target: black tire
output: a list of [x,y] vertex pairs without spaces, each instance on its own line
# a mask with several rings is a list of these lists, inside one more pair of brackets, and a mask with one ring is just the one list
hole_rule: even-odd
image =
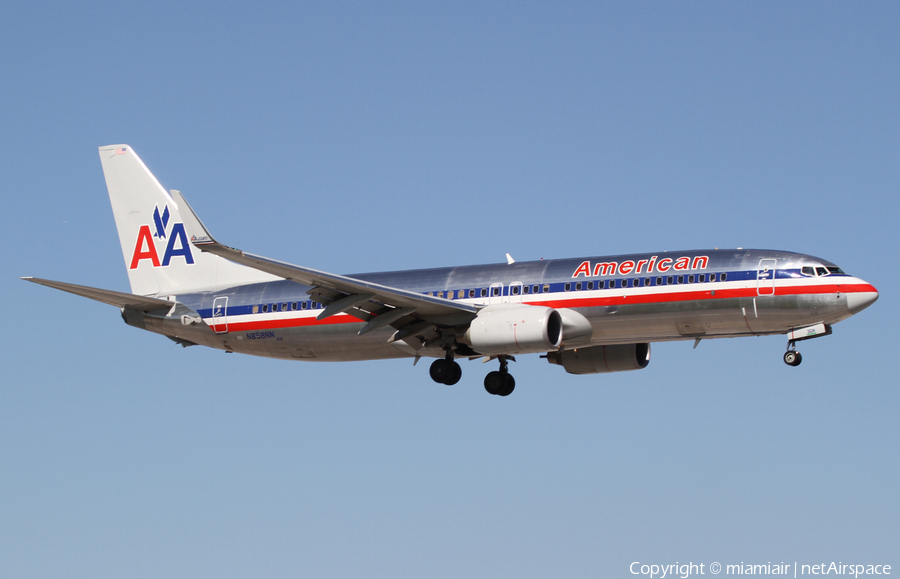
[[447,380],[453,376],[452,362],[445,359],[437,359],[431,364],[429,372],[432,379],[433,380],[438,383],[445,384]]
[[503,376],[500,371],[492,371],[487,374],[484,380],[484,385],[485,389],[489,394],[498,395],[502,390],[504,381]]
[[800,353],[792,350],[786,351],[783,357],[784,361],[787,365],[794,366],[799,365],[802,360]]
[[515,387],[515,381],[512,375],[507,373],[502,373],[503,383],[502,389],[496,393],[500,396],[508,396],[514,391]]
[[460,366],[456,361],[450,362],[451,374],[443,383],[447,385],[454,385],[460,381],[462,375],[462,371]]

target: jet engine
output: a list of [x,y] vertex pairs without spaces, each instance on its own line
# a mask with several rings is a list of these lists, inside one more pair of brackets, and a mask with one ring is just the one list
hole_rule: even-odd
[[605,373],[643,369],[650,363],[650,344],[646,343],[632,344],[597,346],[552,352],[548,353],[546,357],[551,364],[562,365],[567,373],[578,374]]
[[510,354],[544,352],[558,348],[563,338],[563,321],[558,311],[548,307],[523,305],[507,305],[491,306],[482,309],[471,323],[463,338],[476,352],[486,355]]

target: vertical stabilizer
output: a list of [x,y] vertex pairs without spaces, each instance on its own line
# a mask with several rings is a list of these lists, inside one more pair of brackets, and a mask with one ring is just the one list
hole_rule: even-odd
[[111,145],[98,148],[131,287],[133,294],[163,296],[233,285],[281,279],[228,261],[215,255],[200,252],[189,242],[195,228],[203,226],[179,193],[166,191],[128,145]]

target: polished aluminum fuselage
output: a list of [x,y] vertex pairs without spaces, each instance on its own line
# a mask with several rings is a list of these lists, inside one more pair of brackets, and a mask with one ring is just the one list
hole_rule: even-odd
[[[581,346],[780,334],[819,323],[831,325],[852,315],[877,299],[877,291],[865,281],[845,274],[804,275],[802,267],[835,266],[818,258],[788,251],[742,250],[707,250],[550,260],[351,275],[355,278],[477,305],[506,304],[540,305],[576,311],[589,321],[592,334]],[[350,315],[341,314],[318,321],[321,307],[310,300],[307,287],[290,281],[275,281],[174,296],[179,305],[165,315],[126,316],[127,323],[169,336],[185,344],[192,343],[240,353],[286,359],[337,361],[380,359],[410,356],[444,356],[441,348],[414,348],[405,342],[388,342],[395,330],[389,326],[364,335],[356,335],[365,323]]]

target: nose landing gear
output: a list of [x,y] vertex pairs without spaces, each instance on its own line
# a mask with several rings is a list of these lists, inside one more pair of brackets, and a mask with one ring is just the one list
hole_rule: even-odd
[[787,365],[794,366],[799,366],[802,361],[802,357],[800,353],[795,349],[795,342],[792,340],[788,342],[788,349],[785,353],[783,357],[784,361]]
[[798,366],[802,361],[802,355],[796,351],[790,350],[785,353],[783,358],[785,363],[791,366]]

